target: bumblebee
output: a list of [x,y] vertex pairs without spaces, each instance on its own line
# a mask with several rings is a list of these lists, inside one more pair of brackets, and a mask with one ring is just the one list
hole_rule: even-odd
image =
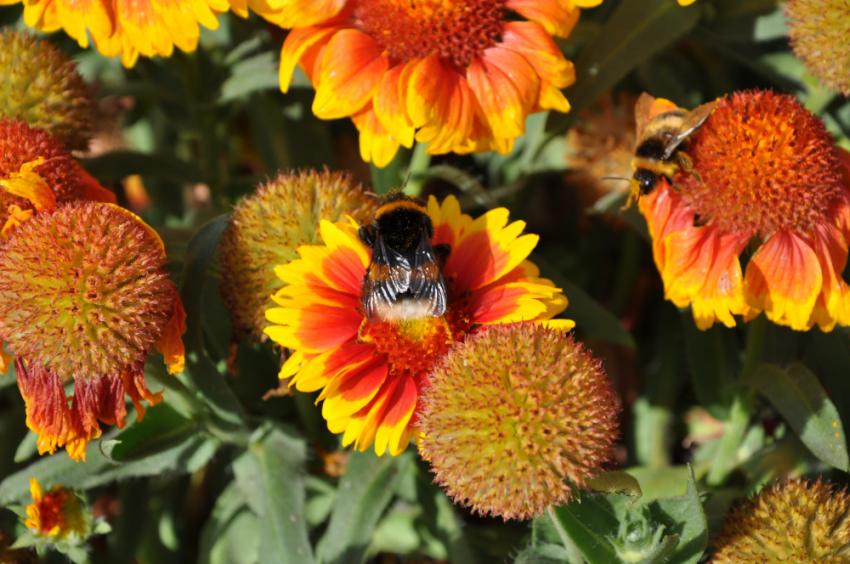
[[363,281],[362,304],[367,318],[394,321],[417,319],[431,316],[438,317],[445,313],[447,305],[447,291],[441,268],[449,252],[448,245],[431,245],[434,229],[423,202],[400,193],[395,193],[388,196],[377,210],[373,224],[361,226],[358,233],[362,242],[372,249],[372,258]]
[[637,140],[635,155],[631,165],[635,171],[631,180],[631,191],[628,204],[642,196],[651,193],[661,178],[666,178],[672,185],[672,178],[679,169],[691,170],[691,162],[682,149],[689,137],[700,128],[716,106],[716,102],[706,103],[689,112],[678,107],[651,117],[652,107],[656,100],[645,92],[638,100],[635,109]]

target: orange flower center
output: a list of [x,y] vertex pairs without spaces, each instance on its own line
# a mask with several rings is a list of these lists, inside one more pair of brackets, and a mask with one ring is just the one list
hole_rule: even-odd
[[419,386],[423,379],[445,355],[454,343],[464,340],[472,327],[469,316],[466,311],[464,299],[449,305],[449,310],[444,317],[431,317],[395,322],[377,320],[373,321],[365,320],[360,329],[360,340],[374,345],[378,354],[386,356],[391,377],[412,377]]
[[442,60],[459,68],[465,68],[476,57],[499,40],[504,22],[505,0],[358,0],[354,10],[356,26],[376,40],[386,51],[394,63],[405,62],[438,54]]
[[711,116],[693,136],[685,151],[693,162],[693,171],[682,170],[674,180],[674,185],[695,210],[701,222],[711,222],[726,231],[766,236],[779,229],[808,230],[824,218],[832,205],[843,196],[845,188],[840,166],[832,141],[823,124],[805,109],[791,96],[765,91],[749,91],[735,94],[720,101]]
[[64,511],[65,506],[71,494],[63,489],[58,489],[44,495],[43,499],[37,502],[38,514],[39,518],[38,523],[38,527],[41,532],[45,534],[49,534],[53,531],[57,534],[64,532],[66,528],[66,521]]

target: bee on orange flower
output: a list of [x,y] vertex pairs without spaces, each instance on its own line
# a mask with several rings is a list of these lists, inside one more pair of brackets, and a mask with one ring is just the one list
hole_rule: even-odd
[[690,170],[690,160],[683,150],[689,137],[701,127],[716,106],[716,102],[710,102],[702,105],[689,112],[671,105],[669,109],[658,114],[656,104],[665,102],[657,100],[645,92],[638,100],[635,111],[637,144],[632,166],[634,170],[628,204],[652,192],[661,178],[665,178],[672,186],[672,178],[679,169]]

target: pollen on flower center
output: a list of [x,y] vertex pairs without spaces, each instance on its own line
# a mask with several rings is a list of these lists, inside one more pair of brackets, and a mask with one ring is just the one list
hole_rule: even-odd
[[766,236],[779,229],[808,229],[820,221],[842,194],[841,168],[831,139],[823,124],[799,104],[792,96],[766,91],[746,91],[722,99],[704,125],[693,136],[685,152],[693,162],[693,171],[683,170],[675,178],[674,185],[704,221],[709,221],[728,231]]
[[386,355],[389,366],[394,372],[403,373],[414,378],[430,371],[436,361],[444,356],[453,342],[453,334],[458,335],[462,333],[454,333],[445,318],[428,317],[419,319],[395,322],[387,321],[364,321],[360,331],[360,339],[374,345],[378,354]]
[[505,0],[361,0],[355,4],[354,16],[357,27],[372,37],[386,50],[393,62],[405,62],[438,54],[442,60],[459,68],[464,68],[484,50],[498,42],[504,24]]

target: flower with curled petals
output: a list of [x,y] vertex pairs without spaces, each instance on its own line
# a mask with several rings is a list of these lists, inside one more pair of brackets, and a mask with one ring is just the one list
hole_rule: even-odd
[[494,209],[475,219],[461,212],[457,198],[447,197],[441,204],[431,196],[426,209],[434,228],[433,245],[448,245],[450,251],[442,270],[448,293],[447,310],[443,316],[394,321],[366,318],[361,302],[364,278],[372,253],[358,238],[356,222],[321,222],[320,232],[324,245],[299,247],[300,258],[275,269],[286,285],[272,297],[279,307],[267,310],[269,338],[293,352],[281,369],[280,375],[302,392],[321,391],[322,413],[331,432],[343,434],[342,443],[364,451],[374,443],[375,453],[396,455],[404,451],[416,429],[420,392],[432,369],[451,347],[481,326],[522,321],[542,321],[562,327],[572,327],[569,320],[550,320],[568,305],[560,289],[549,280],[539,277],[539,269],[527,259],[539,237],[523,233],[523,221],[510,222],[506,208]]
[[72,491],[58,485],[45,492],[37,478],[30,478],[30,490],[32,501],[25,509],[26,513],[25,526],[39,537],[49,539],[54,541],[64,539],[70,536],[76,536],[83,539],[87,537],[91,527],[90,518],[86,505],[80,497]]
[[[140,57],[171,56],[175,47],[187,52],[194,51],[197,46],[201,26],[211,29],[218,28],[218,14],[229,9],[228,0],[24,0],[24,20],[27,25],[44,32],[51,32],[62,29],[84,48],[88,48],[90,39],[104,56],[119,56],[125,67],[132,67]],[[0,0],[0,5],[18,4],[23,0]]]
[[[84,460],[87,442],[101,435],[100,422],[123,427],[126,415],[125,394],[130,395],[140,419],[146,412],[141,400],[154,404],[161,400],[161,394],[151,392],[144,383],[144,365],[149,352],[155,348],[163,354],[170,373],[182,371],[184,361],[182,335],[185,329],[185,316],[177,291],[165,268],[165,250],[156,232],[131,213],[110,203],[72,202],[27,220],[0,248],[0,337],[14,354],[18,386],[26,404],[27,426],[38,435],[38,451],[43,454],[64,446],[72,459]],[[66,398],[64,384],[73,380],[73,398]]]
[[281,51],[280,88],[287,92],[296,64],[300,64],[317,89],[312,110],[321,119],[351,117],[359,131],[361,156],[381,167],[391,160],[400,146],[411,147],[414,141],[428,144],[430,154],[463,153],[491,150],[510,152],[515,139],[523,133],[526,116],[540,110],[568,111],[570,107],[561,90],[574,82],[574,65],[564,58],[551,36],[567,37],[579,18],[579,8],[599,5],[601,0],[339,0],[320,2],[330,8],[317,20],[315,10],[302,10],[306,18],[289,33]]
[[[763,312],[772,322],[802,331],[816,324],[824,331],[850,324],[850,288],[841,276],[847,261],[850,231],[850,154],[835,147],[823,124],[790,96],[766,91],[745,91],[720,100],[702,127],[693,134],[685,151],[691,162],[674,176],[672,186],[663,178],[654,190],[638,202],[652,236],[654,258],[664,283],[666,297],[679,307],[691,306],[696,324],[704,329],[718,322],[734,327],[736,314],[751,319]],[[655,100],[652,112],[656,114],[675,108],[669,101]]]
[[31,127],[20,120],[0,119],[0,236],[7,237],[19,225],[37,212],[53,208],[57,204],[78,200],[102,201],[112,203],[116,201],[114,194],[103,187],[79,165],[61,144],[45,130]]

